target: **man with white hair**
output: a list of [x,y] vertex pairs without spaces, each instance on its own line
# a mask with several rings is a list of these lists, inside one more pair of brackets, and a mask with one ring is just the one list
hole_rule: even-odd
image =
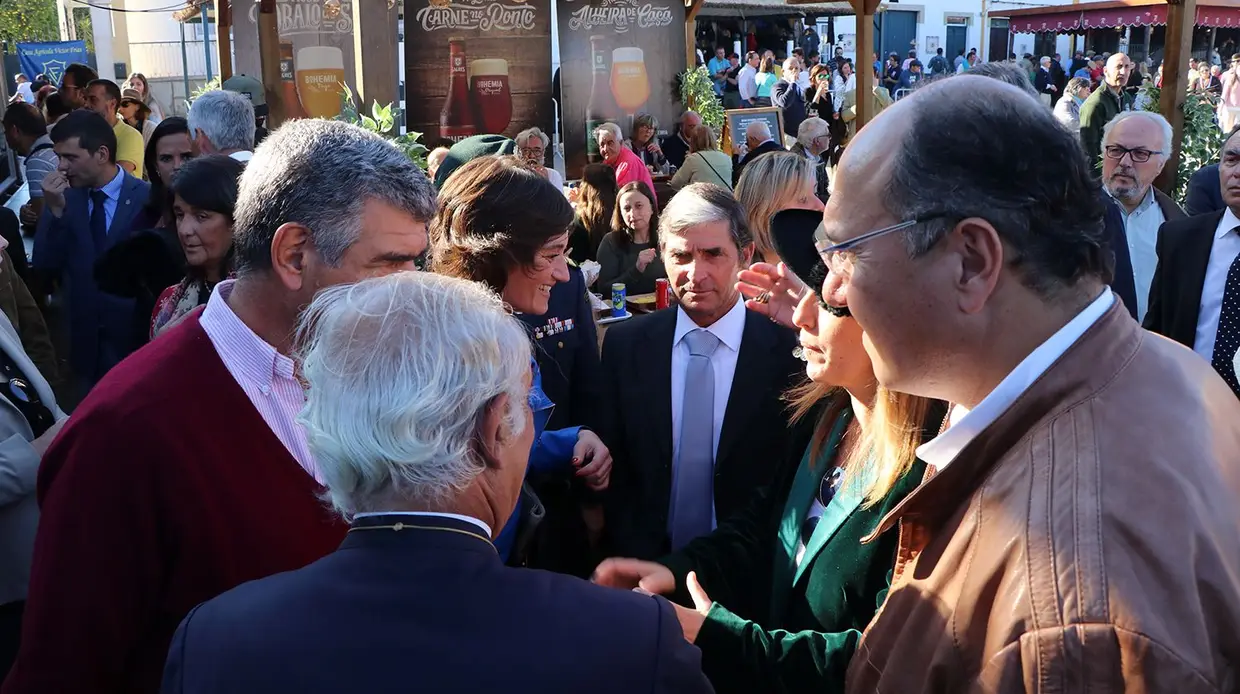
[[255,113],[251,101],[242,94],[224,90],[212,90],[201,95],[192,103],[187,117],[191,138],[201,155],[214,154],[223,154],[247,163],[253,156],[255,133]]
[[822,155],[831,147],[831,141],[828,122],[820,118],[812,117],[803,121],[798,131],[797,142],[790,151],[806,158],[814,164],[817,179],[815,193],[824,203],[829,196],[829,179],[827,171],[827,164]]
[[476,283],[427,273],[401,273],[323,291],[307,311],[300,332],[307,397],[301,417],[333,508],[351,525],[338,551],[302,569],[248,583],[204,603],[188,615],[175,635],[164,675],[163,694],[240,694],[398,691],[416,681],[416,689],[438,692],[492,692],[505,691],[705,693],[711,689],[700,668],[700,652],[684,640],[673,606],[661,598],[599,587],[565,575],[504,566],[490,540],[512,513],[520,492],[535,429],[529,404],[531,347],[526,331],[495,294]]
[[733,186],[739,181],[740,175],[746,165],[758,157],[771,152],[784,151],[783,147],[775,140],[767,123],[761,120],[756,120],[749,123],[746,128],[745,139],[746,153],[734,169],[733,174]]
[[264,140],[240,180],[233,224],[236,279],[219,283],[204,307],[108,372],[44,455],[39,471],[38,498],[41,509],[21,653],[2,690],[7,694],[103,691],[156,694],[171,637],[181,619],[197,604],[246,581],[301,567],[333,551],[348,529],[317,502],[323,477],[297,418],[306,394],[290,349],[294,328],[301,312],[323,288],[413,268],[428,246],[427,224],[435,210],[435,193],[425,175],[394,145],[355,126],[335,121],[304,119],[287,123]]
[[791,139],[796,137],[801,123],[807,117],[804,90],[799,87],[797,82],[800,69],[800,63],[796,57],[790,57],[784,61],[782,68],[782,79],[772,87],[772,105],[782,110],[784,133]]
[[564,185],[564,180],[557,170],[545,165],[546,150],[550,143],[548,136],[537,127],[533,127],[523,131],[516,136],[515,141],[522,159],[542,175],[558,189],[562,189]]
[[690,150],[690,141],[695,130],[702,125],[702,120],[699,114],[690,109],[681,114],[676,131],[660,139],[660,146],[669,164],[678,168],[684,167],[684,161]]
[[617,555],[652,560],[708,532],[748,505],[753,493],[779,476],[779,466],[771,464],[770,453],[783,445],[788,419],[780,397],[801,370],[793,353],[795,334],[747,308],[736,287],[739,270],[749,267],[755,247],[743,208],[727,189],[708,183],[692,183],[675,195],[661,215],[658,232],[660,252],[678,306],[610,327],[603,346],[604,399],[598,429],[614,460],[606,517]]
[[1172,128],[1160,114],[1144,111],[1122,112],[1103,128],[1103,162],[1102,177],[1106,192],[1116,201],[1123,216],[1127,249],[1135,283],[1138,321],[1143,320],[1147,311],[1152,280],[1158,264],[1157,244],[1160,226],[1165,222],[1186,218],[1185,214],[1176,202],[1153,185],[1154,180],[1160,175],[1169,157],[1172,143]]
[[1034,78],[1034,87],[1042,103],[1049,107],[1053,105],[1058,88],[1055,82],[1054,75],[1052,71],[1052,62],[1051,58],[1047,56],[1043,56],[1040,60],[1040,64],[1038,69]]

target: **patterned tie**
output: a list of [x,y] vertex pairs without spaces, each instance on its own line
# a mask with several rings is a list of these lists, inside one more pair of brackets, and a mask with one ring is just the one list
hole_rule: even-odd
[[103,253],[107,240],[107,220],[104,202],[109,198],[103,190],[95,190],[90,193],[93,204],[89,224],[95,252],[97,256]]
[[714,334],[702,329],[695,329],[684,336],[690,352],[682,401],[679,458],[673,470],[672,517],[672,550],[678,550],[694,538],[707,534],[711,531],[713,515],[714,432],[714,394],[715,388],[714,373],[711,357],[721,343]]
[[1240,387],[1234,365],[1235,356],[1240,348],[1240,255],[1231,264],[1227,275],[1211,364],[1236,394],[1240,397]]

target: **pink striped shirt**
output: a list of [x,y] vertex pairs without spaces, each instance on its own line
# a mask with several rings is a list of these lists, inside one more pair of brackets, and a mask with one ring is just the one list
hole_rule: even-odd
[[227,280],[216,286],[200,318],[200,322],[225,366],[276,436],[304,469],[318,480],[317,467],[308,447],[305,431],[295,420],[305,402],[305,391],[295,375],[294,362],[263,340],[238,318],[226,301],[235,280]]

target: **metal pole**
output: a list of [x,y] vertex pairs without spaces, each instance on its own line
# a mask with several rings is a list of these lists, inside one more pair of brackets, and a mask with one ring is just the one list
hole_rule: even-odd
[[209,33],[210,23],[208,12],[207,3],[201,4],[201,18],[203,29],[204,54],[206,67],[206,76],[208,83],[213,79],[213,75]]
[[191,95],[189,78],[188,73],[188,56],[185,35],[185,29],[184,22],[179,22],[180,30],[180,37],[183,67],[183,75],[185,94],[185,102],[188,104]]

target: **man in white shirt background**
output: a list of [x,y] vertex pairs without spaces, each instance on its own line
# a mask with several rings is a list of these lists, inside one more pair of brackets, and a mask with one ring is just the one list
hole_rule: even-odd
[[746,54],[745,63],[738,75],[738,85],[742,107],[752,107],[757,94],[755,79],[760,61],[760,57],[757,52],[751,51]]

